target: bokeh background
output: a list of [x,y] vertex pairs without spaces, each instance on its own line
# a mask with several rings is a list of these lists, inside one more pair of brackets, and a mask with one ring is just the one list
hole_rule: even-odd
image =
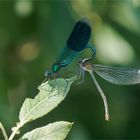
[[[113,66],[135,67],[140,69],[140,0],[59,0],[9,0],[1,0],[0,3],[0,120],[6,128],[9,135],[11,131],[11,127],[18,121],[18,113],[25,98],[29,97],[32,98],[38,93],[37,87],[44,79],[44,73],[46,69],[49,69],[54,62],[58,54],[63,47],[76,21],[86,16],[90,21],[92,28],[92,35],[90,43],[95,45],[97,50],[97,54],[93,63],[98,63]],[[71,132],[67,138],[70,140],[82,140],[105,139],[140,139],[140,85],[126,86],[116,86],[105,81],[96,75],[96,77],[108,99],[111,118],[109,122],[104,121],[104,109],[101,97],[99,95],[88,73],[86,75],[85,82],[81,85],[73,84],[67,98],[54,110],[46,116],[28,124],[21,130],[21,135],[34,128],[42,126],[55,121],[63,120],[75,122]]]

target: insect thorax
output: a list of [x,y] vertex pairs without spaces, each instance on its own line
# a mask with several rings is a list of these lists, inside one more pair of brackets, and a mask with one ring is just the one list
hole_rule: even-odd
[[59,64],[56,63],[52,65],[52,71],[53,73],[57,73],[58,72],[60,68]]

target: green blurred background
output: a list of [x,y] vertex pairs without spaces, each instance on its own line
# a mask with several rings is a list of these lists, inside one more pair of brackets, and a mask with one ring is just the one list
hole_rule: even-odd
[[[76,21],[86,16],[90,21],[93,29],[90,43],[95,45],[97,49],[97,55],[93,63],[98,63],[113,66],[118,66],[135,67],[140,69],[140,0],[59,0],[43,0],[39,1],[27,0],[1,0],[0,3],[0,120],[4,125],[9,134],[11,130],[10,129],[18,120],[18,113],[25,98],[29,97],[32,98],[38,93],[37,87],[44,79],[44,74],[45,70],[50,68],[56,57],[65,44],[66,41]],[[81,85],[73,84],[67,98],[53,111],[46,116],[31,123],[26,125],[21,131],[21,134],[33,129],[47,124],[47,123],[62,120],[75,122],[72,130],[67,139],[72,140],[114,139],[140,139],[140,85],[128,86],[116,86],[105,81],[96,75],[96,77],[108,99],[110,114],[111,117],[109,122],[104,121],[104,109],[102,100],[92,82],[91,78],[87,72],[85,82]]]

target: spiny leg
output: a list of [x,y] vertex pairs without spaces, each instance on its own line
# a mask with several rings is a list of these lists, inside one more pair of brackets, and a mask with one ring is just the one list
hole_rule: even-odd
[[85,70],[86,63],[94,59],[92,58],[86,58],[84,59],[79,61],[78,64],[79,74],[77,80],[82,79],[79,83],[78,81],[78,84],[82,84],[84,82],[85,78],[85,72],[86,68]]
[[[77,73],[78,76],[77,76],[77,79],[78,81],[77,84],[82,84],[84,82],[84,77],[85,77],[85,71],[82,69],[82,66],[81,63],[83,62],[81,60],[78,62]],[[82,79],[82,80],[81,79]],[[81,81],[80,80],[81,80]]]
[[85,80],[85,71],[81,69],[81,76],[80,77],[81,81],[79,82],[78,83],[78,84],[82,84]]

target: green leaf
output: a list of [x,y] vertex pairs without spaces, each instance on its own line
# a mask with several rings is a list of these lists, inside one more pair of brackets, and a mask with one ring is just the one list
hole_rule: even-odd
[[69,79],[63,79],[61,78],[53,80],[50,80],[46,82],[41,84],[38,88],[40,92],[38,94],[34,99],[27,98],[24,102],[20,111],[19,117],[20,123],[20,124],[24,124],[28,122],[36,119],[45,115],[57,106],[64,99],[68,92],[72,83],[76,80],[77,77],[75,76]]
[[19,140],[64,140],[69,132],[71,128],[73,123],[62,121],[58,121],[60,122],[51,123],[46,126],[39,128],[37,128],[23,135]]

